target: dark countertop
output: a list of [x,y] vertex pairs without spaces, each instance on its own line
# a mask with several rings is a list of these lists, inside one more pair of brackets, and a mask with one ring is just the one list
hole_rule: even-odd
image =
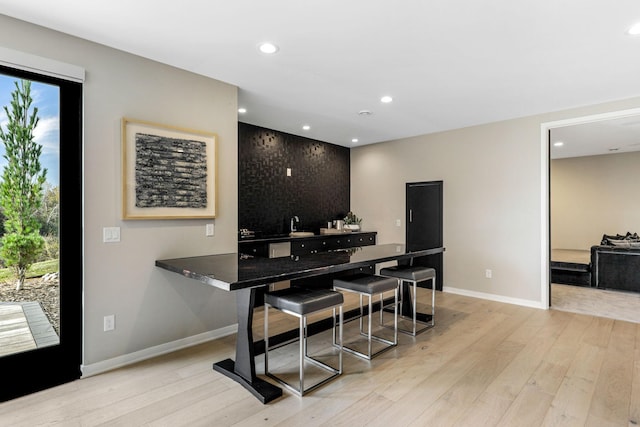
[[406,252],[405,244],[383,244],[344,249],[305,255],[274,258],[243,256],[236,253],[156,260],[156,266],[228,291],[261,286],[278,281],[310,277],[362,267],[377,263],[430,255],[443,252],[445,248],[438,248]]
[[276,235],[264,236],[257,238],[240,238],[238,243],[273,243],[299,240],[304,239],[311,239],[332,237],[339,236],[353,236],[365,234],[376,233],[375,231],[362,231],[356,231],[340,233],[320,234],[314,234],[313,236],[299,237],[292,237],[288,234]]

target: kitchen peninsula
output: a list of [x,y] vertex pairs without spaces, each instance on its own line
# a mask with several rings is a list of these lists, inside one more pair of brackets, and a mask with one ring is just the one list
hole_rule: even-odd
[[155,266],[221,289],[235,292],[236,296],[238,330],[236,340],[236,350],[235,361],[230,358],[213,364],[213,369],[233,379],[242,385],[263,403],[267,403],[281,396],[283,389],[257,377],[255,369],[255,353],[252,330],[254,302],[257,290],[275,282],[322,276],[361,268],[368,269],[378,263],[410,259],[444,252],[444,247],[408,252],[404,244],[382,244],[334,250],[303,255],[272,258],[235,253],[157,260]]

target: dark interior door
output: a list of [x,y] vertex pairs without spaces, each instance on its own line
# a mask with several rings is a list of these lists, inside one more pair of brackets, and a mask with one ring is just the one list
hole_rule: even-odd
[[60,331],[58,344],[41,347],[31,350],[0,357],[0,372],[5,380],[0,388],[0,402],[72,381],[80,377],[82,330],[82,283],[83,279],[82,238],[82,99],[83,88],[81,83],[0,66],[0,74],[34,82],[40,82],[59,87],[59,226],[58,237],[59,249],[58,253],[59,291],[59,319]]
[[[428,249],[443,246],[443,181],[432,181],[428,182],[406,183],[406,241],[409,250]],[[443,253],[414,259],[414,265],[421,265],[436,268],[436,289],[442,290],[443,282]]]

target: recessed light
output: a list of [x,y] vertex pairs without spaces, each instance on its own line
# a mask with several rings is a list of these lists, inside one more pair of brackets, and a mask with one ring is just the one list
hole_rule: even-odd
[[357,113],[362,116],[367,116],[372,115],[372,112],[369,110],[362,110]]
[[561,141],[558,141],[553,144],[556,147],[560,147],[564,145],[565,144]]
[[268,42],[264,42],[259,45],[259,50],[263,53],[267,54],[271,54],[275,53],[280,49],[275,44]]
[[243,114],[247,112],[246,108],[240,108],[238,109],[238,113],[239,113]]
[[358,138],[352,138],[351,142],[354,143],[355,143],[359,142]]
[[393,101],[393,98],[390,96],[384,96],[379,100],[383,103],[389,103]]
[[302,129],[305,130],[305,131],[310,129],[310,126],[308,125],[303,125]]
[[628,29],[627,34],[632,35],[640,35],[640,23],[637,23]]

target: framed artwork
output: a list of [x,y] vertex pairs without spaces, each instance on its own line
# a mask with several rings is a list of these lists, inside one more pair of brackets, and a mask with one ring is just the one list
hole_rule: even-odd
[[215,218],[217,194],[216,134],[207,132],[162,125],[155,123],[122,118],[122,171],[123,193],[123,219],[178,219]]

